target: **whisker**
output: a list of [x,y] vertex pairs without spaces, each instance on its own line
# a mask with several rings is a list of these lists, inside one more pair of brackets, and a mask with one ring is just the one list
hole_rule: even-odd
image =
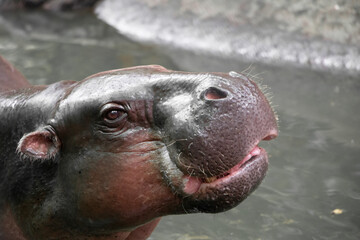
[[189,139],[177,139],[172,141],[167,145],[166,146],[168,147],[176,143],[177,142],[182,141],[186,141]]

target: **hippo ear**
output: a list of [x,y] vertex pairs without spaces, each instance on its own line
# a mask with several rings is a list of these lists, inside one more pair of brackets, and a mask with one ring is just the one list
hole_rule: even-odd
[[60,149],[61,144],[59,139],[52,127],[45,127],[24,135],[19,142],[17,150],[21,155],[29,158],[35,160],[43,160],[52,159],[56,156]]

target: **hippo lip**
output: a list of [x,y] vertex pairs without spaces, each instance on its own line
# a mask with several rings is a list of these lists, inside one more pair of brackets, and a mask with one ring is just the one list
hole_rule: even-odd
[[267,162],[267,154],[265,150],[261,148],[256,144],[254,148],[237,164],[233,167],[227,171],[219,175],[211,177],[205,178],[196,177],[188,176],[184,176],[185,182],[183,191],[187,194],[191,195],[197,193],[201,189],[210,187],[215,188],[218,186],[229,183],[231,183],[232,179],[237,177],[237,176],[242,174],[243,170],[246,166],[252,162],[259,160],[261,158],[265,158]]
[[246,163],[255,159],[257,157],[256,156],[260,155],[261,149],[256,145],[250,152],[247,156],[246,156],[237,164],[229,170],[224,173],[217,176],[212,177],[208,178],[201,178],[201,181],[204,183],[212,183],[217,182],[226,181],[227,178],[229,178],[234,175],[242,168],[244,167]]

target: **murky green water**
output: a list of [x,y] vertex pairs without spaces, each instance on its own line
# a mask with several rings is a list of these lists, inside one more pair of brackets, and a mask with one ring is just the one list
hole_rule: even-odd
[[[270,87],[273,94],[272,100],[280,119],[280,135],[277,140],[263,144],[271,156],[268,174],[264,182],[255,193],[239,206],[228,212],[214,215],[204,214],[173,216],[164,217],[159,226],[151,236],[152,240],[226,240],[247,239],[251,240],[306,239],[360,239],[360,76],[349,76],[342,74],[330,74],[286,67],[278,68],[253,64],[235,62],[231,60],[219,59],[136,44],[121,36],[89,14],[80,16],[37,13],[11,12],[13,13],[0,13],[0,54],[10,61],[34,84],[50,83],[65,79],[79,80],[91,74],[105,70],[143,64],[159,64],[175,70],[200,71],[243,71],[257,78],[259,82]],[[342,209],[342,214],[331,214],[334,209]]]

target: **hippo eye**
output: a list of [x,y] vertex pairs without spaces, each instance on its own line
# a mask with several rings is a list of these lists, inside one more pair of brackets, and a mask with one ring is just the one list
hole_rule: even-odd
[[127,113],[122,109],[111,109],[106,112],[105,111],[104,120],[111,121],[113,121],[120,120],[126,117],[127,115]]
[[118,110],[111,110],[107,112],[105,118],[108,120],[113,121],[119,118],[119,116],[120,118],[123,112]]
[[102,117],[105,123],[111,127],[115,127],[121,123],[126,119],[128,114],[127,113],[125,109],[125,108],[120,105],[115,104],[111,104],[103,108],[102,115]]

